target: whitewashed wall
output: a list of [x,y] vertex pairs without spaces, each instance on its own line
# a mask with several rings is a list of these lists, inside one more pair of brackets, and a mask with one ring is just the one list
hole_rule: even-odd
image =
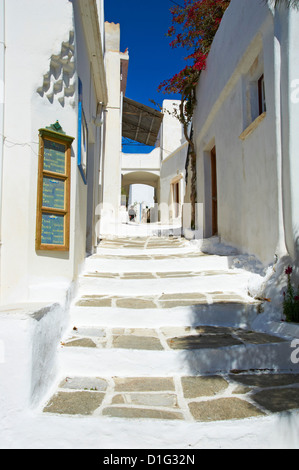
[[[294,35],[294,44],[289,50],[275,38],[276,31],[287,27],[288,15],[294,16],[295,12],[281,13],[280,19],[274,22],[273,13],[266,5],[258,0],[232,0],[216,36],[208,59],[207,70],[202,74],[197,93],[198,104],[194,119],[194,129],[197,153],[198,193],[198,202],[204,205],[203,233],[205,237],[211,236],[210,168],[209,157],[211,149],[216,145],[218,190],[218,221],[219,235],[223,240],[232,244],[244,251],[256,254],[265,264],[273,261],[275,254],[283,254],[283,233],[280,168],[281,162],[281,118],[288,122],[288,114],[281,114],[280,103],[280,81],[285,82],[285,92],[289,85],[287,69],[293,53],[293,62],[297,73],[298,61],[294,60],[296,53]],[[260,74],[264,72],[266,92],[267,112],[263,119],[255,123],[253,132],[242,138],[242,133],[248,129],[248,108],[250,100],[250,87]],[[284,55],[287,67],[280,72],[280,64],[277,60],[277,45]],[[286,212],[290,195],[284,194]],[[295,126],[297,109],[293,111],[292,121]],[[292,141],[295,146],[297,141],[295,132],[292,133]],[[288,159],[285,147],[286,141],[283,148],[285,163]],[[292,34],[299,35],[294,22]],[[293,202],[292,211],[296,210]]]
[[276,20],[276,26],[281,43],[281,54],[282,68],[285,72],[283,76],[281,85],[282,89],[281,95],[282,107],[282,145],[283,163],[282,167],[283,179],[283,188],[284,218],[287,249],[292,258],[299,264],[299,187],[298,183],[299,165],[298,153],[299,139],[298,125],[299,119],[299,54],[298,50],[299,38],[299,12],[291,8],[289,11],[282,10]]
[[120,90],[120,66],[121,62],[120,43],[120,25],[106,22],[105,25],[105,48],[106,46],[105,60],[108,88],[108,104],[105,113],[105,141],[103,165],[103,203],[101,209],[101,216],[100,229],[101,235],[106,234],[113,234],[117,229],[119,218],[119,212],[121,201],[121,136],[122,96]]
[[172,184],[175,180],[179,183],[180,199],[182,205],[184,201],[185,191],[186,186],[185,181],[186,172],[185,167],[188,148],[188,143],[186,142],[182,145],[162,161],[160,179],[160,206],[161,222],[167,224],[173,217],[174,212],[173,201]]
[[160,132],[160,144],[162,152],[162,158],[163,160],[169,156],[173,152],[182,145],[185,141],[183,130],[183,126],[182,126],[177,118],[176,119],[175,113],[179,111],[180,101],[178,100],[164,100],[162,106],[164,116],[162,126]]
[[[48,0],[8,0],[6,4],[6,26],[5,129],[2,228],[1,283],[1,300],[2,304],[29,301],[65,301],[73,288],[73,281],[78,273],[85,257],[87,208],[87,188],[82,179],[77,166],[77,132],[78,74],[83,82],[83,104],[89,128],[89,145],[93,146],[94,154],[99,155],[99,132],[92,124],[92,119],[95,114],[96,99],[92,84],[91,72],[86,49],[86,44],[78,11],[78,1],[51,0],[51,7]],[[58,120],[66,133],[76,138],[72,147],[71,172],[70,251],[66,253],[50,252],[35,252],[35,245],[38,157],[38,130],[55,122]],[[61,58],[68,58],[68,77],[65,72]]]
[[160,148],[155,148],[152,152],[143,154],[130,154],[122,153],[122,173],[125,174],[131,171],[160,171],[161,159]]

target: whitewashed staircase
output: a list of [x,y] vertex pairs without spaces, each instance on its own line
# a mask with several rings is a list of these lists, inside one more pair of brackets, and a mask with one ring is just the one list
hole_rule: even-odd
[[[188,374],[209,373],[234,369],[255,368],[266,367],[265,363],[261,364],[261,358],[256,357],[254,363],[248,348],[241,343],[239,349],[235,347],[226,355],[216,346],[209,349],[209,357],[207,361],[200,350],[175,350],[170,347],[168,341],[173,337],[186,335],[185,329],[191,329],[187,334],[194,334],[194,328],[203,325],[214,325],[220,327],[246,328],[256,316],[258,303],[247,295],[247,283],[249,274],[245,271],[234,271],[229,269],[229,257],[205,255],[196,251],[186,242],[176,239],[159,239],[107,241],[100,245],[97,254],[87,259],[85,272],[81,278],[79,294],[71,313],[73,331],[68,333],[68,342],[72,336],[78,347],[64,347],[61,353],[61,363],[66,375],[85,374],[96,376],[111,375],[146,376],[168,376],[174,374]],[[96,348],[80,348],[80,338],[88,336],[88,328],[92,335],[92,327],[101,335]],[[157,338],[163,349],[155,348],[155,343],[145,347],[145,338]],[[121,348],[113,347],[120,335],[126,336],[128,347],[124,346],[126,342],[124,337]],[[129,346],[133,336],[140,339],[138,349]],[[144,339],[144,348],[140,347]]]
[[[97,253],[86,260],[85,271],[81,277],[78,295],[71,309],[70,326],[59,350],[59,376],[56,384],[42,407],[44,417],[57,431],[62,448],[76,444],[85,448],[101,447],[118,448],[196,448],[216,437],[220,447],[245,444],[246,448],[267,442],[269,419],[274,412],[299,408],[299,376],[290,374],[289,343],[283,339],[251,331],[250,327],[258,315],[259,303],[247,295],[247,284],[251,274],[243,270],[230,269],[233,260],[228,256],[206,255],[183,239],[150,237],[146,238],[104,240],[99,246]],[[231,432],[221,426],[224,420],[229,424]]]

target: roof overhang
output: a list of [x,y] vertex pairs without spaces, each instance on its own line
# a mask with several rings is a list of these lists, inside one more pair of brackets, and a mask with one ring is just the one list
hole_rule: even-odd
[[98,15],[97,5],[95,0],[79,0],[79,5],[83,26],[88,48],[89,60],[93,68],[95,88],[96,89],[97,101],[107,105],[108,99],[108,95],[104,62],[103,48],[102,43]]
[[122,133],[123,137],[127,138],[145,145],[155,146],[164,115],[158,111],[142,104],[129,99],[125,97],[123,105],[123,118],[122,125],[123,129]]

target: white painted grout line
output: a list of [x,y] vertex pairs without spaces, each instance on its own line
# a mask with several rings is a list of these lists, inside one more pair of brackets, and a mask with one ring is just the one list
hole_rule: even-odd
[[181,381],[181,377],[177,376],[172,377],[174,380],[177,397],[178,403],[179,408],[181,409],[184,415],[186,420],[191,421],[195,421],[191,413],[186,400],[183,393],[183,389]]
[[105,378],[108,384],[106,391],[104,391],[105,395],[103,400],[100,406],[96,409],[92,415],[93,417],[101,416],[104,408],[111,405],[113,397],[115,393],[115,386],[114,382],[112,378]]

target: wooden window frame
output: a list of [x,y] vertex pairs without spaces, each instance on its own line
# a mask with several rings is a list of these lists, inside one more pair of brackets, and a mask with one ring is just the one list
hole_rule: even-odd
[[[39,159],[38,176],[37,199],[36,239],[36,251],[69,251],[70,225],[70,198],[71,176],[71,146],[74,138],[46,129],[39,129]],[[48,244],[42,243],[42,218],[44,214],[64,217],[64,244]],[[44,165],[44,140],[63,145],[65,146],[65,169],[64,173],[61,173],[45,170]],[[44,178],[46,177],[65,182],[64,203],[64,208],[60,209],[52,207],[43,206],[43,200]]]
[[259,109],[259,115],[262,115],[265,111],[266,113],[266,106],[265,87],[264,74],[262,74],[258,80],[258,91]]

